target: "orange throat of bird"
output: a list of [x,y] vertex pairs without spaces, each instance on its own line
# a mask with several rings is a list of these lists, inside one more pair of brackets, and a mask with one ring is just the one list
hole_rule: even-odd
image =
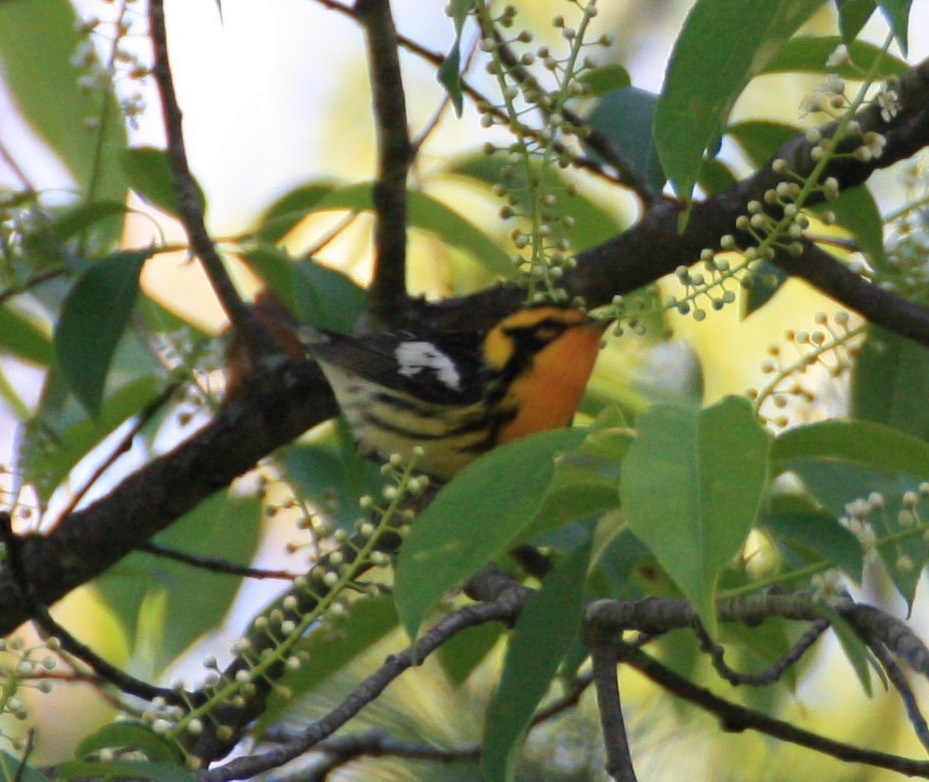
[[597,357],[605,324],[593,323],[573,328],[556,341],[546,346],[534,356],[532,371],[516,379],[507,391],[506,403],[516,406],[517,414],[500,432],[499,442],[506,442],[520,437],[569,425],[583,396]]

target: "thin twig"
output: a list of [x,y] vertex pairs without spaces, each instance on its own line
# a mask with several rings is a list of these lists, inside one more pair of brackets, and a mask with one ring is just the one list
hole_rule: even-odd
[[65,267],[56,267],[35,273],[27,279],[12,285],[0,291],[0,305],[4,304],[7,300],[24,293],[46,282],[59,277],[68,275],[71,271]]
[[35,728],[28,728],[26,736],[26,742],[20,762],[12,782],[22,782],[28,767],[28,761],[35,748]]
[[620,782],[636,782],[636,777],[632,761],[629,743],[621,706],[621,698],[618,684],[617,669],[618,652],[616,640],[609,638],[601,637],[589,643],[592,660],[594,681],[597,693],[597,701],[607,760],[606,769],[611,778]]
[[387,658],[383,665],[360,684],[328,715],[304,728],[298,737],[259,755],[234,759],[221,766],[197,774],[198,782],[225,782],[238,779],[246,779],[268,770],[276,768],[310,750],[326,739],[367,705],[377,699],[386,687],[408,669],[421,662],[455,634],[469,627],[492,621],[510,621],[517,615],[527,597],[521,590],[507,590],[492,602],[467,606],[441,621],[421,637],[412,648]]
[[828,738],[726,700],[684,678],[640,650],[621,642],[618,646],[619,659],[637,670],[673,695],[695,705],[718,718],[724,730],[731,732],[753,730],[818,752],[846,762],[853,762],[891,770],[907,775],[929,778],[929,761],[922,761],[867,749]]
[[929,752],[929,727],[918,706],[915,695],[903,671],[883,644],[862,638],[880,663],[904,704],[908,718],[917,737],[925,749]]
[[368,311],[375,325],[398,326],[397,318],[403,314],[404,308],[397,305],[407,296],[406,276],[407,178],[412,157],[412,147],[408,133],[405,98],[399,61],[397,35],[388,0],[358,0],[355,5],[355,13],[366,33],[369,70],[378,145],[378,166],[373,192],[375,219],[375,248],[374,269],[368,295]]
[[89,491],[109,468],[122,456],[130,450],[136,437],[155,415],[170,399],[181,384],[175,382],[167,386],[137,414],[135,420],[129,429],[107,456],[92,472],[84,482],[71,496],[68,503],[57,515],[57,519],[46,526],[53,530],[60,521],[70,515]]
[[182,694],[169,689],[161,688],[136,678],[104,660],[86,645],[78,640],[52,618],[47,608],[37,597],[26,575],[21,558],[21,538],[13,532],[11,519],[8,513],[0,511],[0,540],[5,548],[7,564],[21,599],[26,605],[31,618],[45,634],[58,640],[63,650],[87,665],[97,674],[125,693],[149,700],[159,697],[164,698],[169,703],[185,703]]
[[272,355],[276,352],[271,338],[251,314],[249,309],[238,293],[206,228],[202,203],[188,163],[182,125],[182,114],[175,91],[167,45],[163,0],[151,0],[149,4],[150,33],[154,54],[152,74],[159,91],[167,140],[167,155],[173,178],[173,188],[177,201],[179,214],[193,251],[200,260],[212,287],[230,321],[242,334],[246,342],[256,355]]
[[199,556],[155,543],[150,541],[139,548],[143,551],[156,556],[174,560],[198,568],[217,573],[257,579],[275,579],[292,581],[298,578],[298,574],[282,570],[272,570],[256,568],[235,564],[222,559]]
[[[555,148],[558,153],[567,152],[574,166],[613,184],[624,184],[621,180],[603,168],[599,163],[558,144]],[[459,81],[463,94],[468,96],[475,104],[483,108],[501,122],[507,122],[507,115],[479,90],[462,77]],[[396,38],[403,48],[427,62],[437,67],[445,61],[445,55],[441,52],[433,51],[399,33]],[[357,15],[354,9],[334,0],[314,0],[319,4],[330,10],[336,11],[358,21]],[[533,129],[526,129],[526,135],[537,141],[541,139]]]
[[699,641],[700,648],[710,656],[713,666],[722,678],[734,685],[764,686],[777,681],[789,667],[800,660],[831,624],[827,618],[820,618],[814,622],[788,650],[766,670],[756,673],[744,673],[733,670],[724,660],[725,648],[713,640],[706,631],[701,622],[695,621],[693,626]]

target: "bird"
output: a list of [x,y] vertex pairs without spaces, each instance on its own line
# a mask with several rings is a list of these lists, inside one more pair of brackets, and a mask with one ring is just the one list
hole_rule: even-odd
[[494,326],[484,330],[428,332],[388,330],[362,334],[341,334],[301,325],[297,333],[308,354],[322,369],[363,455],[380,460],[417,458],[416,470],[445,483],[462,468],[496,446],[524,436],[570,425],[594,367],[606,324],[577,309],[547,304],[530,306],[503,316]]

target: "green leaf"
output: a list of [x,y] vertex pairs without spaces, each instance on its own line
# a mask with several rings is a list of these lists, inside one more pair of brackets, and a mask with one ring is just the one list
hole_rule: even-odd
[[4,352],[26,361],[41,365],[48,365],[53,357],[52,341],[46,332],[29,317],[17,311],[8,303],[0,307],[0,348]]
[[155,733],[150,726],[141,722],[123,721],[108,724],[80,741],[75,750],[75,758],[82,758],[105,749],[130,750],[140,751],[150,760],[179,765],[184,764],[184,754],[178,744]]
[[782,288],[789,276],[779,267],[768,261],[761,261],[750,276],[750,287],[743,290],[740,299],[740,317],[746,318],[769,303]]
[[497,644],[504,631],[499,623],[485,623],[467,629],[454,635],[439,648],[437,655],[442,668],[454,685],[459,686],[463,684]]
[[[149,147],[135,147],[124,150],[122,157],[123,170],[130,187],[147,202],[161,210],[175,216],[179,214],[179,208],[175,192],[173,175],[165,150]],[[194,181],[201,208],[205,208],[206,202],[205,196],[199,184]]]
[[754,166],[759,166],[771,159],[774,155],[787,141],[800,132],[800,127],[788,124],[757,120],[750,120],[735,123],[727,127],[726,134],[731,137],[746,155]]
[[[514,267],[508,255],[500,248],[499,244],[488,237],[472,223],[442,203],[423,192],[412,190],[407,192],[409,226],[433,232],[447,243],[468,253],[472,258],[490,271],[504,277],[513,277]],[[345,209],[353,211],[369,210],[373,208],[371,183],[361,183],[336,190],[320,203],[320,209]]]
[[867,185],[862,185],[842,191],[838,199],[817,205],[813,211],[818,214],[832,212],[836,218],[836,223],[850,232],[864,255],[878,271],[888,271],[883,242],[883,221],[877,205]]
[[129,321],[137,295],[139,277],[143,263],[151,254],[150,250],[140,251],[119,251],[92,265],[80,276],[64,301],[60,318],[53,335],[56,357],[72,390],[87,410],[94,415],[99,415],[105,382],[115,350]]
[[[143,661],[150,668],[152,678],[204,633],[221,624],[242,584],[242,577],[202,569],[171,559],[138,551],[123,559],[96,582],[101,599],[119,620],[138,650],[149,658]],[[250,564],[256,552],[261,534],[261,503],[258,498],[235,496],[227,489],[215,494],[176,521],[170,528],[155,538],[156,543],[196,556],[214,558],[237,564]],[[145,639],[160,636],[161,641],[157,648],[146,648]]]
[[187,770],[176,765],[154,762],[120,761],[97,762],[91,761],[65,761],[56,767],[56,780],[69,780],[87,778],[98,780],[125,780],[129,781],[143,779],[158,782],[196,782],[196,778]]
[[803,560],[810,562],[824,560],[835,564],[857,582],[861,582],[864,561],[860,542],[844,527],[840,526],[836,515],[816,505],[804,496],[786,495],[777,495],[772,498],[768,508],[760,515],[759,524],[769,530],[775,541],[805,555]]
[[730,397],[702,411],[666,405],[656,406],[638,420],[639,433],[625,460],[620,485],[620,497],[629,528],[642,540],[695,608],[709,631],[715,633],[714,591],[719,572],[737,555],[754,521],[766,483],[769,435],[754,418],[749,402],[740,398]]
[[716,0],[697,0],[686,19],[671,56],[666,74],[664,87],[655,112],[655,138],[662,164],[678,195],[688,201],[705,152],[714,153],[733,105],[749,81],[763,70],[783,44],[821,4],[823,0],[767,0],[763,3],[735,3]]
[[[45,0],[41,2],[0,2],[0,56],[4,80],[19,110],[35,132],[50,146],[69,170],[79,189],[92,200],[124,200],[126,184],[115,158],[127,143],[122,114],[113,95],[96,91],[89,94],[78,89],[78,80],[85,73],[70,61],[83,38],[76,28],[77,17],[71,3],[66,0]],[[87,118],[102,120],[100,131],[92,133],[86,129]],[[119,233],[116,227],[110,236],[115,239]]]
[[596,431],[592,427],[583,443],[575,450],[565,453],[556,459],[553,478],[543,496],[541,505],[530,525],[522,533],[516,542],[524,542],[567,522],[580,520],[616,509],[618,504],[616,494],[622,462],[634,437],[632,430],[612,428]]
[[318,210],[319,204],[338,187],[337,183],[330,180],[317,180],[296,188],[275,201],[263,214],[259,220],[256,235],[259,240],[271,244],[278,243],[297,225],[308,215]]
[[835,0],[839,16],[839,26],[843,40],[847,45],[853,42],[876,8],[875,0]]
[[590,95],[594,97],[600,97],[616,90],[631,87],[631,77],[625,67],[615,63],[610,63],[584,72],[580,75],[578,80],[587,86],[590,91]]
[[792,428],[777,437],[771,449],[772,476],[790,469],[800,460],[829,460],[866,466],[885,474],[903,474],[918,477],[929,477],[929,443],[884,425],[868,421],[831,420]]
[[875,325],[869,325],[867,336],[857,355],[852,382],[852,417],[889,426],[923,440],[929,440],[929,408],[916,389],[929,388],[929,349],[899,335]]
[[483,565],[506,552],[523,529],[533,518],[553,474],[556,454],[576,447],[584,437],[584,430],[563,429],[530,436],[500,446],[461,470],[419,517],[401,548],[395,576],[395,597],[403,626],[414,639],[425,616],[440,596],[461,583]]
[[344,617],[333,621],[332,626],[320,631],[311,631],[307,637],[300,642],[298,650],[309,654],[311,662],[294,671],[287,673],[279,682],[290,690],[290,695],[285,698],[274,688],[270,693],[267,706],[256,726],[255,731],[259,736],[280,718],[282,713],[293,708],[295,698],[311,692],[333,675],[344,668],[397,627],[398,621],[393,599],[385,594],[356,600],[350,604]]
[[835,72],[844,79],[862,79],[862,71],[870,72],[873,66],[875,78],[882,79],[905,72],[909,67],[906,62],[885,52],[882,48],[863,41],[854,41],[846,46],[853,65],[846,64],[837,68],[831,68],[826,65],[828,59],[839,45],[843,44],[843,39],[838,36],[815,37],[811,36],[798,36],[788,41],[766,65],[762,73],[800,72],[825,73]]
[[876,664],[872,661],[871,656],[864,643],[855,631],[843,617],[830,606],[820,603],[817,607],[818,612],[830,620],[832,630],[835,634],[865,693],[869,698],[873,696],[873,690],[870,673],[870,666],[877,668]]
[[727,188],[734,186],[738,180],[731,168],[725,163],[715,158],[704,158],[697,180],[698,185],[707,195],[711,195]]
[[163,368],[130,329],[119,343],[110,366],[105,392],[105,400],[98,416],[91,416],[72,394],[59,366],[53,364],[46,377],[37,412],[27,426],[25,441],[29,446],[20,453],[20,466],[26,479],[37,491],[42,502],[46,502],[55,488],[63,481],[78,462],[127,418],[139,412],[161,392],[164,386]]
[[887,20],[902,52],[906,56],[908,49],[908,33],[909,17],[912,0],[880,0],[878,4],[883,14]]
[[589,125],[603,134],[635,164],[656,190],[660,191],[667,178],[656,144],[653,130],[655,113],[659,100],[655,94],[631,86],[618,89],[603,95],[586,118]]
[[279,248],[262,245],[246,253],[246,259],[263,278],[288,309],[299,319],[313,324],[322,329],[346,333],[352,331],[365,309],[366,291],[344,273],[310,259],[295,259]]
[[437,79],[445,88],[457,116],[461,117],[463,106],[463,95],[460,76],[460,33],[449,52],[443,60],[437,71]]
[[485,723],[481,757],[481,767],[486,782],[511,782],[514,778],[514,768],[519,748],[536,708],[544,696],[562,660],[576,639],[580,628],[586,575],[591,555],[591,537],[587,536],[584,542],[564,558],[544,580],[539,591],[530,598],[519,617],[505,657],[500,683],[489,705]]

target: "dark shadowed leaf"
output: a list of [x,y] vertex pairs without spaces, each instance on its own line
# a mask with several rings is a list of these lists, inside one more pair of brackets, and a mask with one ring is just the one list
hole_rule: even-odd
[[79,278],[65,300],[59,321],[55,329],[54,342],[57,360],[72,390],[88,411],[95,415],[99,413],[105,383],[113,355],[127,325],[136,300],[139,276],[144,261],[152,254],[147,251],[120,251],[90,266]]

